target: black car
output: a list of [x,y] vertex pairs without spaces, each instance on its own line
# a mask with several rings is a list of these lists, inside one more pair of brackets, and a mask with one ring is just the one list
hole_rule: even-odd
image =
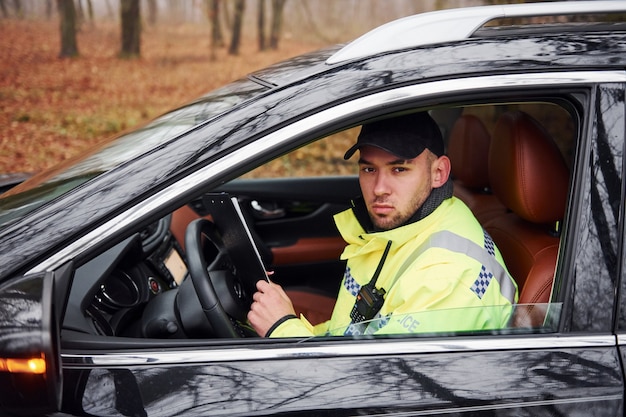
[[[108,142],[95,151],[37,175],[0,197],[0,414],[31,415],[165,416],[180,415],[301,415],[334,416],[375,415],[624,416],[625,305],[621,292],[626,289],[624,156],[626,119],[626,1],[574,1],[479,7],[428,13],[389,23],[348,44],[297,57],[248,76]],[[373,336],[336,336],[284,339],[258,337],[245,321],[254,284],[267,270],[290,293],[297,309],[315,323],[328,318],[345,266],[339,258],[344,245],[331,218],[360,193],[355,165],[342,158],[365,122],[417,111],[428,111],[441,127],[453,168],[456,195],[467,203],[496,242],[521,293],[509,326],[492,331]],[[221,208],[240,207],[235,215]]]

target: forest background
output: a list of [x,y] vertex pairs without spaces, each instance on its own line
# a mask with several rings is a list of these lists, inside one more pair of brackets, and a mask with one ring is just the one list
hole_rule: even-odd
[[[37,172],[70,157],[103,140],[148,121],[207,92],[278,61],[332,44],[347,42],[375,27],[392,20],[417,13],[453,7],[524,1],[469,0],[0,0],[0,173]],[[74,51],[67,52],[67,7],[73,8]]]

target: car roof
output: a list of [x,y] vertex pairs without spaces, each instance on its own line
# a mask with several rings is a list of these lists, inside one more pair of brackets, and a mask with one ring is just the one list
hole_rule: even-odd
[[360,37],[337,52],[326,61],[329,65],[359,59],[377,54],[429,45],[465,40],[469,39],[488,23],[497,19],[506,19],[528,17],[541,17],[567,15],[583,15],[626,12],[626,3],[615,1],[570,1],[568,2],[557,2],[499,5],[485,6],[443,10],[415,15],[393,21],[377,28]]
[[[479,39],[491,39],[497,42],[497,38],[537,38],[549,36],[562,36],[567,33],[578,34],[626,32],[626,22],[607,16],[607,14],[626,13],[626,2],[606,0],[602,1],[569,1],[481,6],[442,10],[418,14],[395,20],[371,30],[353,41],[343,45],[336,45],[289,59],[250,74],[248,78],[271,88],[284,86],[302,81],[314,76],[383,55],[388,55],[406,50],[437,48],[446,45],[461,45],[466,41],[479,42]],[[480,60],[498,59],[498,53],[479,55]],[[529,23],[519,24],[518,18],[532,18]],[[441,65],[435,60],[429,59],[435,69]],[[582,16],[589,22],[582,24],[576,21]],[[600,21],[592,24],[594,18]],[[535,19],[552,18],[539,21]]]

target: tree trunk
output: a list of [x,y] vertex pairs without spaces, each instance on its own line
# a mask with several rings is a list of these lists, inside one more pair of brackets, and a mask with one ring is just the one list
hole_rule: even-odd
[[213,24],[212,29],[212,36],[216,43],[216,45],[221,47],[225,46],[224,36],[223,35],[220,17],[220,10],[222,7],[221,0],[211,0],[212,6],[211,4],[212,16],[211,14]]
[[[232,22],[231,15],[229,11],[229,7],[232,3],[228,1],[226,3],[222,3],[220,7],[220,9],[222,13],[222,17],[228,31],[232,29]],[[219,1],[221,0],[216,0]]]
[[94,11],[93,7],[92,0],[87,0],[87,4],[88,16],[91,27],[92,26],[95,24],[94,15]]
[[233,23],[232,35],[231,42],[228,53],[231,55],[238,55],[241,39],[241,35],[243,20],[243,16],[245,8],[245,0],[235,0],[235,7]]
[[125,58],[135,58],[140,56],[140,37],[141,33],[140,10],[140,0],[121,0],[121,6],[120,10],[121,14],[121,46],[120,57]]
[[59,12],[60,18],[61,49],[59,56],[62,58],[79,56],[76,38],[76,13],[73,0],[58,0],[57,4]]
[[317,37],[325,42],[325,43],[330,44],[336,43],[332,36],[328,36],[326,32],[320,28],[318,24],[314,20],[314,16],[319,16],[319,13],[316,13],[310,9],[308,2],[302,1],[304,2],[297,2],[298,6],[303,9],[302,14],[304,16],[306,23],[306,30],[312,33]]
[[265,25],[265,0],[258,0],[258,32],[259,50],[262,51],[266,49]]
[[148,8],[148,23],[150,26],[154,26],[157,22],[158,9],[157,0],[148,0],[147,4]]
[[52,0],[46,0],[45,9],[45,11],[46,19],[50,20],[52,18],[53,14],[53,5]]
[[79,31],[85,19],[84,12],[81,0],[76,0],[75,3],[76,3],[75,7],[76,21],[76,25]]
[[0,8],[2,11],[3,16],[4,18],[8,18],[9,16],[8,10],[6,5],[5,0],[0,0]]
[[113,19],[113,18],[115,14],[113,10],[113,8],[110,3],[110,0],[105,0],[105,3],[107,11],[107,18]]
[[15,10],[16,16],[18,19],[23,19],[24,17],[24,11],[23,9],[21,0],[15,0],[13,1]]
[[205,0],[205,5],[207,16],[211,26],[210,52],[210,59],[215,61],[216,57],[216,51],[218,47],[224,46],[224,42],[221,29],[219,16],[220,10],[220,0]]
[[270,35],[270,48],[275,50],[279,48],[278,47],[280,37],[282,29],[283,19],[283,14],[284,6],[287,0],[272,0],[272,19]]

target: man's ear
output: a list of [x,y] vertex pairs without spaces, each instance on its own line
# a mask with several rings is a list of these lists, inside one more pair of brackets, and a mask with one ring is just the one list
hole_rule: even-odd
[[433,171],[432,180],[432,187],[436,188],[440,187],[446,183],[449,177],[451,169],[451,162],[447,156],[443,155],[434,161],[432,167]]

